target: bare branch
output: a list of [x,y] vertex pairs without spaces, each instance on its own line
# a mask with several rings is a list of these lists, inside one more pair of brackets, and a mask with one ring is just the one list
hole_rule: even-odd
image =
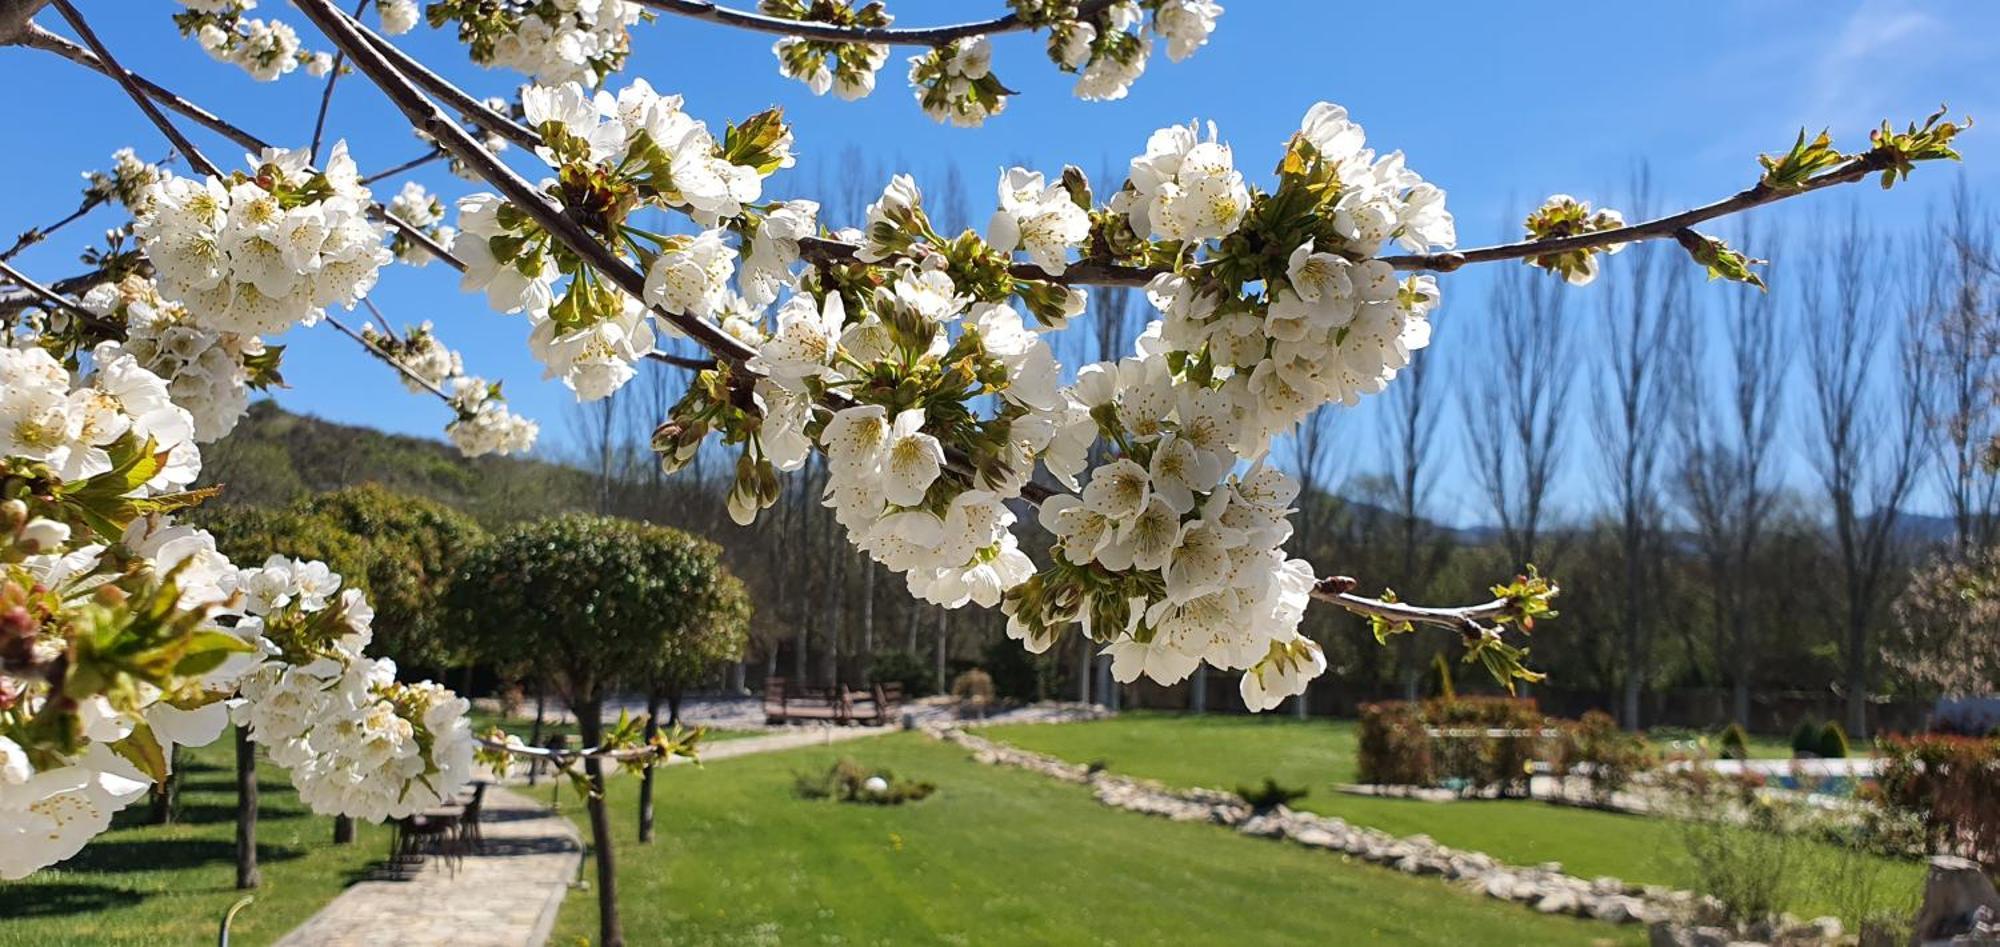
[[[335,53],[322,94],[315,119],[309,152],[309,161],[313,164],[318,164],[327,119],[336,85],[343,71],[345,54]],[[358,0],[354,13],[357,18],[365,11],[370,0]]]
[[33,227],[21,234],[13,245],[4,251],[0,251],[0,261],[10,260],[29,247],[41,242],[57,230],[81,218],[106,201],[106,197],[88,193],[77,209],[59,220],[45,226]]
[[20,38],[35,28],[32,24],[32,18],[49,0],[0,0],[0,45],[6,45],[18,42]]
[[382,349],[363,335],[352,330],[331,313],[325,313],[323,320],[345,335],[359,344],[370,354],[389,365],[405,377],[446,403],[451,404],[451,397],[434,383],[415,372],[390,353]]
[[[1028,30],[1034,28],[1015,13],[987,20],[928,28],[852,27],[789,19],[733,9],[700,0],[633,0],[641,6],[693,19],[764,33],[837,43],[861,43],[936,47],[970,37]],[[1084,0],[1078,6],[1079,19],[1088,19],[1112,4],[1112,0]]]
[[77,10],[66,0],[53,0],[55,7],[99,61],[105,72],[113,78],[156,127],[181,151],[196,170],[212,176],[220,176],[219,170],[160,110],[148,93],[135,82],[132,74],[118,63]]
[[380,181],[415,169],[446,157],[442,149],[434,149],[422,155],[361,178],[359,182],[365,186],[369,186]]
[[101,317],[83,308],[58,291],[34,281],[5,261],[0,261],[0,276],[26,290],[29,295],[44,304],[62,311],[90,326],[100,329],[112,328],[122,334],[122,327],[114,326]]

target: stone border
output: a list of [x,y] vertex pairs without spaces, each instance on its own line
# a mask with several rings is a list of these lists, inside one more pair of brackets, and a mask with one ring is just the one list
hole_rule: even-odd
[[[1214,823],[1251,836],[1290,840],[1301,845],[1333,851],[1413,875],[1434,875],[1497,899],[1524,904],[1541,913],[1568,915],[1616,924],[1643,923],[1671,929],[1673,919],[1718,912],[1719,902],[1694,892],[1655,885],[1633,885],[1611,876],[1589,880],[1563,873],[1560,863],[1550,862],[1532,868],[1507,865],[1484,853],[1449,848],[1422,834],[1401,838],[1337,818],[1290,810],[1282,806],[1258,815],[1240,796],[1219,790],[1171,788],[1155,781],[1120,776],[976,736],[955,725],[926,727],[932,737],[966,747],[980,763],[1025,769],[1047,777],[1089,787],[1100,804],[1178,821]],[[1781,939],[1786,944],[1813,944],[1839,938],[1839,921],[1826,917],[1803,926],[1819,937]],[[1785,933],[1804,936],[1805,929]]]

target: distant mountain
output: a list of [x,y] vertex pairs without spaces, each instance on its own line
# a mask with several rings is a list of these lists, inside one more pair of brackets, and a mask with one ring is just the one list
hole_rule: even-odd
[[203,483],[225,488],[215,503],[281,506],[303,495],[371,482],[442,502],[466,512],[489,527],[583,506],[593,494],[588,475],[574,468],[538,459],[493,457],[465,458],[448,444],[290,413],[268,400],[252,404],[249,413],[229,436],[204,449]]

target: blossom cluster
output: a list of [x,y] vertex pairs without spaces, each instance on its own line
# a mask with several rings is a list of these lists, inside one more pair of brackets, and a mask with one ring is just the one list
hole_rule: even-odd
[[235,715],[277,764],[287,768],[302,799],[317,812],[377,820],[404,816],[438,804],[471,777],[472,743],[465,702],[434,684],[398,684],[393,661],[366,658],[363,652],[371,637],[372,611],[359,591],[340,588],[341,578],[322,563],[273,556],[260,567],[243,569],[229,577],[229,590],[241,595],[244,616],[237,626],[239,633],[258,635],[274,657],[246,673],[238,685],[239,703]]
[[[546,190],[566,208],[586,217],[611,244],[635,248],[646,273],[642,299],[635,299],[586,266],[565,266],[565,251],[523,213],[490,194],[474,194],[459,201],[461,236],[453,246],[467,266],[460,284],[467,290],[483,290],[496,310],[528,314],[530,347],[551,378],[559,378],[585,401],[608,396],[636,375],[635,363],[655,350],[657,337],[647,304],[687,316],[715,318],[737,299],[730,287],[739,253],[723,224],[747,231],[755,270],[746,275],[746,286],[781,281],[797,256],[797,239],[811,235],[816,206],[800,201],[752,213],[766,176],[793,163],[790,132],[772,111],[732,126],[720,141],[684,109],[680,96],[661,96],[642,80],[618,92],[589,92],[579,85],[529,87],[521,93],[526,120],[543,136],[542,157],[561,172]],[[708,229],[695,234],[660,234],[629,225],[625,220],[641,204],[678,210]],[[558,299],[556,283],[564,272],[577,273]],[[751,291],[768,298],[769,288]]]
[[384,819],[437,803],[469,779],[473,748],[462,701],[436,685],[396,683],[391,665],[366,658],[371,613],[365,599],[322,564],[274,557],[258,568],[238,570],[205,532],[172,522],[172,514],[201,500],[184,489],[200,470],[191,417],[168,397],[172,386],[115,342],[98,345],[77,378],[32,338],[17,338],[0,355],[0,635],[0,878],[16,879],[74,854],[120,810],[170,773],[174,746],[211,743],[233,717],[290,766],[303,798],[318,811]]
[[460,375],[449,378],[443,387],[457,416],[446,427],[447,438],[467,457],[524,452],[531,449],[539,433],[538,425],[534,421],[513,413],[506,405],[498,382],[489,382],[476,376]]
[[[445,223],[445,205],[416,181],[407,182],[387,206],[388,214],[422,231],[440,245],[449,248],[456,236],[457,230]],[[390,249],[396,259],[407,264],[420,267],[427,265],[435,258],[432,252],[421,243],[399,228],[391,236]]]
[[417,326],[407,327],[400,338],[387,331],[377,331],[372,324],[364,324],[362,333],[364,342],[393,360],[400,369],[399,375],[405,387],[414,394],[441,387],[449,380],[464,373],[462,355],[443,343],[429,320]]
[[151,279],[135,274],[116,282],[100,283],[84,294],[80,302],[82,308],[123,328],[124,341],[106,343],[97,351],[100,361],[129,354],[142,367],[165,380],[171,401],[191,415],[194,442],[210,443],[228,434],[246,412],[250,390],[275,383],[277,351],[257,336],[211,329],[199,325],[184,306],[164,299]]
[[338,302],[350,307],[373,286],[380,268],[391,259],[383,227],[367,215],[373,200],[341,141],[334,145],[323,172],[310,168],[304,150],[269,149],[251,160],[254,173],[196,180],[165,173],[146,193],[132,229],[155,269],[162,295],[185,306],[197,324],[216,331],[250,335],[279,334],[295,324],[315,322],[325,306]]
[[[854,101],[872,94],[876,84],[876,74],[891,56],[889,47],[881,44],[836,42],[787,36],[776,41],[771,49],[778,60],[780,74],[804,83],[816,96],[832,91],[843,100]],[[895,19],[878,1],[856,6],[849,0],[760,0],[759,9],[767,15],[792,20],[817,22],[847,28],[887,28]]]
[[1212,0],[1122,0],[1108,5],[1089,18],[1080,17],[1076,0],[1014,0],[1009,4],[1029,23],[1048,32],[1047,55],[1060,69],[1080,75],[1074,91],[1078,97],[1092,102],[1124,99],[1133,83],[1144,73],[1154,39],[1165,42],[1170,60],[1181,62],[1206,43],[1224,9]]
[[111,171],[88,171],[83,175],[87,182],[85,193],[87,197],[101,201],[115,201],[129,209],[137,206],[146,192],[158,179],[161,172],[159,168],[140,159],[132,148],[122,148],[114,153]]
[[940,122],[960,127],[977,127],[1004,110],[1009,92],[991,71],[992,49],[990,42],[983,34],[954,42],[910,59],[909,79],[917,100],[927,115]]
[[[545,0],[535,3],[495,3],[490,0],[433,0],[425,10],[432,27],[457,22],[459,40],[468,46],[472,59],[483,66],[513,69],[533,77],[539,83],[551,85],[573,82],[596,84],[623,67],[630,45],[629,28],[640,20],[641,7],[627,0]],[[390,15],[385,10],[385,28]]]
[[238,66],[260,81],[273,81],[305,65],[314,75],[325,75],[333,66],[330,54],[303,51],[296,29],[281,21],[247,17],[246,12],[256,7],[256,0],[179,0],[186,9],[173,17],[183,36],[191,35],[212,58]]

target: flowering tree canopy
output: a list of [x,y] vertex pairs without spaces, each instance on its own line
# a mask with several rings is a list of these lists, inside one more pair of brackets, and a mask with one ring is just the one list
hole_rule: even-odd
[[[946,607],[999,606],[1026,648],[1044,650],[1075,629],[1111,653],[1117,677],[1180,681],[1201,663],[1240,672],[1245,703],[1269,709],[1323,671],[1326,659],[1298,625],[1314,600],[1368,617],[1379,638],[1427,625],[1448,628],[1503,682],[1532,677],[1520,637],[1551,612],[1556,585],[1529,569],[1477,605],[1438,608],[1355,594],[1357,583],[1286,555],[1297,483],[1266,455],[1314,409],[1381,393],[1428,343],[1442,275],[1472,263],[1520,261],[1577,284],[1597,276],[1601,256],[1637,240],[1672,239],[1714,278],[1759,283],[1754,260],[1694,227],[1769,202],[1871,177],[1890,187],[1920,161],[1957,157],[1943,112],[1899,130],[1886,123],[1855,153],[1803,133],[1742,191],[1711,204],[1641,222],[1560,194],[1528,216],[1520,242],[1460,250],[1444,194],[1334,103],[1313,105],[1290,137],[1245,154],[1273,169],[1268,187],[1247,177],[1217,124],[1162,128],[1136,148],[1123,179],[1091,181],[1075,167],[1005,170],[985,231],[939,232],[913,179],[894,176],[854,231],[823,227],[814,201],[766,199],[766,180],[794,165],[794,137],[778,109],[711,124],[694,103],[619,73],[647,20],[674,16],[773,35],[778,69],[818,94],[870,95],[893,46],[915,47],[907,76],[918,105],[938,122],[975,126],[1006,109],[989,35],[1034,30],[1082,99],[1117,100],[1141,77],[1156,45],[1174,62],[1200,50],[1224,11],[1212,0],[1009,0],[996,18],[934,28],[899,27],[883,2],[763,0],[755,12],[683,0],[379,0],[374,29],[328,0],[293,0],[318,37],[256,11],[255,0],[181,0],[177,30],[262,82],[307,75],[361,74],[479,191],[448,204],[412,184],[380,196],[370,178],[318,115],[311,136],[278,148],[117,62],[69,0],[0,0],[0,42],[61,56],[116,81],[178,152],[178,171],[123,152],[90,179],[82,208],[120,207],[131,216],[80,275],[40,283],[0,257],[6,346],[0,348],[0,826],[0,868],[9,878],[68,856],[163,769],[163,746],[212,739],[230,713],[251,727],[317,808],[375,818],[411,811],[452,790],[471,762],[461,699],[367,657],[368,603],[322,565],[277,557],[243,568],[174,517],[199,501],[200,445],[229,431],[251,391],[278,380],[286,331],[325,322],[451,411],[446,436],[467,454],[519,452],[538,432],[428,327],[348,326],[338,313],[370,301],[383,266],[443,264],[497,312],[521,317],[534,356],[582,401],[608,397],[652,357],[698,370],[653,440],[669,470],[717,443],[737,456],[728,510],[741,523],[778,501],[780,476],[822,451],[831,480],[824,498],[857,548],[906,577],[911,594]],[[1064,370],[1047,340],[1083,310],[1088,285],[1142,286],[1157,315],[1122,359]],[[525,78],[515,101],[471,97],[387,39],[423,24],[454,32],[473,62]],[[249,152],[241,166],[214,164],[184,137],[169,112],[224,136]],[[1046,563],[1030,559],[1011,527],[1033,516],[1057,538]],[[503,147],[532,151],[549,176],[531,183],[495,156]],[[592,752],[649,762],[686,745],[664,741]],[[659,351],[673,334],[693,339],[710,357],[691,361]],[[667,234],[634,223],[642,209],[686,220]],[[71,41],[33,20],[44,9],[77,36]]]

